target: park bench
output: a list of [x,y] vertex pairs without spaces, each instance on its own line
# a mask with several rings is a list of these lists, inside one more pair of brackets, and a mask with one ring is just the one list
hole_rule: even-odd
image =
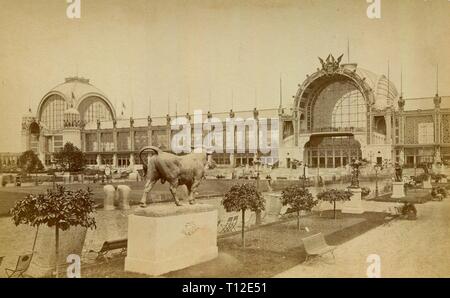
[[23,275],[28,269],[32,259],[32,254],[25,254],[27,255],[22,255],[18,257],[18,260],[15,269],[12,269],[6,268],[5,271],[8,277],[8,278],[17,277],[23,277]]
[[335,258],[334,253],[335,248],[336,250],[336,246],[331,246],[327,244],[324,237],[322,233],[319,233],[302,239],[305,249],[305,250],[307,254],[305,262],[308,262],[309,258],[312,257],[321,257],[326,254],[330,252],[333,257],[333,259]]
[[236,230],[235,228],[237,224],[239,215],[238,217],[237,215],[235,216],[229,216],[223,225],[221,221],[218,222],[219,232],[220,233],[235,232]]
[[125,253],[127,249],[127,244],[128,240],[129,239],[125,238],[124,239],[120,239],[108,241],[105,241],[99,251],[91,250],[89,251],[97,253],[97,259],[104,258],[108,252],[119,249],[121,250],[121,254]]

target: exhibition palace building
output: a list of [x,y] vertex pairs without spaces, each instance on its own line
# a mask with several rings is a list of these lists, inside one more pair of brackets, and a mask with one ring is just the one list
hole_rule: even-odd
[[[257,157],[265,164],[276,164],[280,167],[290,167],[294,161],[301,161],[313,168],[335,168],[345,166],[353,157],[362,158],[375,163],[398,161],[408,167],[414,167],[425,162],[446,163],[450,162],[450,118],[449,97],[436,95],[428,98],[403,98],[394,85],[385,75],[379,75],[359,67],[356,63],[341,63],[342,55],[337,59],[330,55],[325,59],[320,59],[321,66],[301,83],[289,106],[283,107],[280,99],[274,99],[279,108],[242,111],[229,111],[221,113],[206,113],[202,117],[222,119],[237,117],[244,118],[265,118],[278,120],[278,155],[256,152],[214,153],[213,158],[219,165],[228,166],[252,165]],[[29,112],[22,117],[22,139],[23,151],[30,150],[36,152],[47,168],[54,164],[52,155],[63,147],[66,142],[71,142],[85,153],[88,166],[93,168],[108,165],[119,168],[138,168],[140,162],[136,155],[142,147],[150,145],[157,146],[164,150],[171,150],[171,137],[175,132],[169,123],[176,115],[132,119],[120,117],[108,97],[84,78],[71,77],[45,94],[39,103],[36,113]],[[13,162],[18,159],[12,154],[1,154],[1,163]],[[427,108],[417,110],[418,105]],[[186,117],[190,120],[191,116],[187,113]]]

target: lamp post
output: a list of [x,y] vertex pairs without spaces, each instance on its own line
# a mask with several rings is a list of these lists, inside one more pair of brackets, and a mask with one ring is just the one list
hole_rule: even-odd
[[375,197],[377,198],[379,194],[378,183],[378,172],[382,170],[383,169],[382,165],[381,165],[377,163],[374,165],[375,175],[375,183],[376,181],[375,190]]
[[[255,160],[256,172],[256,185],[257,191],[259,191],[259,187],[260,171],[261,160],[258,155]],[[261,211],[257,210],[259,211],[256,211],[255,225],[260,225],[262,221]]]
[[51,174],[52,172],[52,189],[55,190],[56,176],[56,162],[55,160],[51,160],[52,169]]
[[305,188],[306,178],[306,165],[307,164],[303,163],[303,188]]

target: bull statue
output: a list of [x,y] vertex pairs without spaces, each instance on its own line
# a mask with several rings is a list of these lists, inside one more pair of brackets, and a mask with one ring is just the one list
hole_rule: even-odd
[[[186,155],[180,156],[167,152],[163,152],[160,148],[152,146],[148,146],[141,149],[139,153],[139,157],[143,166],[144,176],[146,180],[144,191],[140,204],[141,207],[145,207],[148,195],[158,180],[163,184],[167,181],[170,185],[170,191],[177,206],[182,206],[176,194],[178,186],[182,185],[186,185],[188,191],[189,203],[194,205],[195,201],[195,193],[201,181],[205,176],[205,171],[215,167],[215,163],[211,159],[211,153],[203,149],[201,153],[191,153]],[[149,151],[152,156],[148,161],[148,164],[142,160],[142,152]]]

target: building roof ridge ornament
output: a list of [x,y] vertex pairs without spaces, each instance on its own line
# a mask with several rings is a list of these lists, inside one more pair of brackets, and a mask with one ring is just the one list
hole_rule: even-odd
[[329,54],[325,61],[322,58],[318,57],[319,60],[322,66],[322,70],[329,74],[336,72],[340,67],[341,59],[342,61],[343,54],[341,54],[336,60],[332,54]]

